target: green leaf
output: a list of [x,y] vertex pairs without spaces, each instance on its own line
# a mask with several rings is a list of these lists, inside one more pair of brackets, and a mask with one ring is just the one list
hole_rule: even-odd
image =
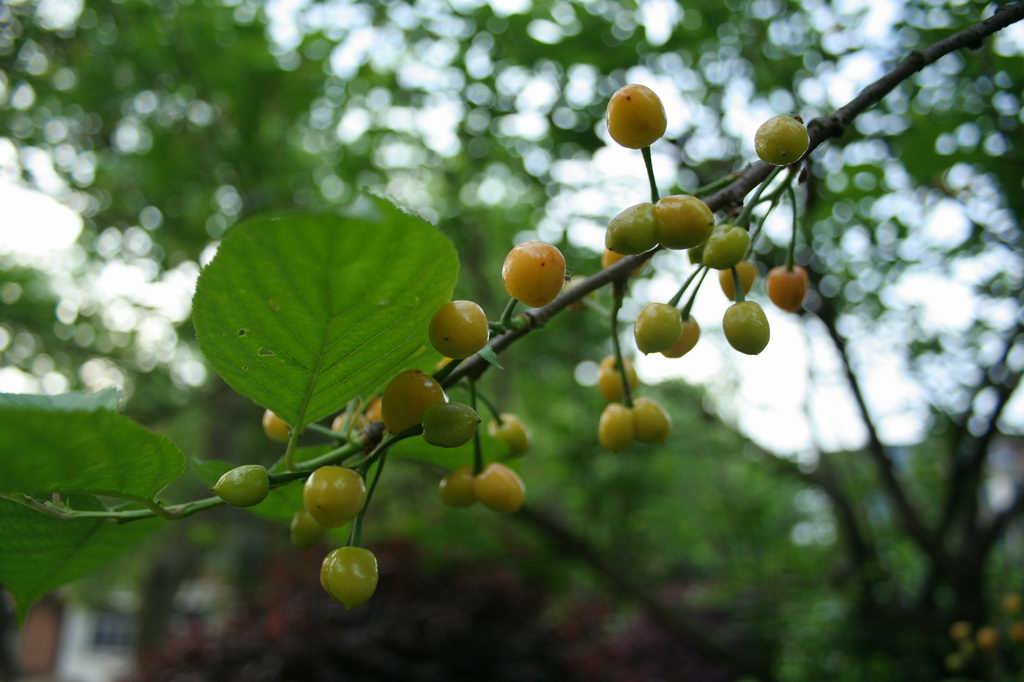
[[487,345],[478,352],[478,355],[485,360],[485,361],[499,369],[504,369],[499,360],[497,355],[491,347],[492,346]]
[[57,587],[95,571],[140,542],[160,528],[164,522],[156,518],[119,525],[99,519],[59,520],[31,510],[9,501],[0,499],[0,578],[0,582],[11,591],[16,601],[19,620],[23,620],[28,609],[39,598]]
[[62,408],[14,407],[7,405],[0,408],[0,492],[45,495],[56,492],[135,497],[149,500],[185,470],[185,456],[167,439],[151,432],[127,417],[102,409],[95,411],[69,411]]
[[118,393],[116,389],[110,388],[93,393],[69,393],[53,395],[19,394],[0,393],[0,408],[9,407],[24,407],[46,409],[56,411],[91,411],[103,409],[116,412],[118,400]]
[[372,202],[370,215],[348,216],[325,214],[289,213],[253,218],[234,227],[223,241],[214,260],[202,271],[194,300],[194,320],[200,348],[223,379],[237,391],[276,413],[291,424],[303,426],[340,409],[352,397],[370,393],[399,371],[414,366],[414,359],[430,353],[426,329],[435,310],[450,299],[459,266],[452,243],[431,225],[380,200]]

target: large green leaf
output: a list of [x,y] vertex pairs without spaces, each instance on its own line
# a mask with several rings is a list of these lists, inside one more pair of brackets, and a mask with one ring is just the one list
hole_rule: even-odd
[[415,357],[428,352],[426,329],[435,310],[451,297],[459,265],[452,243],[431,225],[378,199],[371,214],[359,216],[292,213],[253,218],[233,228],[221,244],[213,261],[203,271],[197,285],[193,315],[200,347],[219,374],[234,389],[275,412],[291,424],[306,425],[339,409],[353,396],[369,393],[397,372],[411,365]]
[[95,571],[132,547],[160,528],[163,522],[156,518],[119,525],[100,519],[58,520],[0,498],[0,583],[11,591],[16,601],[19,619],[23,619],[29,607],[39,598],[57,587]]
[[108,410],[86,411],[0,406],[0,493],[24,493],[34,495],[47,495],[53,492],[135,497],[150,499],[185,470],[185,459],[180,450],[164,437],[151,432],[128,418]]
[[7,407],[32,407],[53,410],[73,410],[88,411],[104,409],[113,411],[117,409],[118,393],[116,389],[110,388],[93,393],[69,393],[52,395],[0,393],[0,408]]

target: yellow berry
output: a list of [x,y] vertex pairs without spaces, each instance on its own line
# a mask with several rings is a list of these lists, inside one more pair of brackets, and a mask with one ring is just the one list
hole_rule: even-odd
[[477,499],[474,490],[474,475],[470,466],[463,466],[448,473],[439,483],[439,493],[442,503],[447,506],[460,508],[471,506]]
[[353,519],[362,509],[365,503],[367,492],[364,480],[360,474],[352,469],[338,466],[329,465],[318,468],[307,478],[303,490],[304,507],[319,525],[330,528],[343,526]]
[[1022,599],[1020,594],[1015,593],[1007,593],[1002,596],[1000,602],[1001,609],[1006,613],[1011,614],[1015,614],[1021,611],[1022,605]]
[[963,640],[971,636],[972,627],[969,622],[961,620],[953,623],[950,627],[949,634],[951,639],[956,641]]
[[[350,420],[347,411],[343,411],[336,416],[331,425],[331,430],[337,433],[344,434],[348,432],[350,424]],[[360,414],[355,417],[351,424],[352,431],[357,432],[363,430],[369,425],[365,414]]]
[[636,435],[632,410],[619,403],[611,403],[605,407],[600,417],[598,425],[598,439],[601,446],[613,452],[620,452],[630,445]]
[[290,426],[272,411],[268,409],[266,409],[262,418],[262,426],[266,435],[270,440],[275,442],[284,443],[288,441],[290,436]]
[[443,390],[436,380],[418,370],[408,370],[400,373],[393,378],[384,391],[381,402],[381,413],[385,428],[392,433],[399,433],[420,424],[424,413],[431,407],[448,401]]
[[687,195],[674,195],[661,198],[653,208],[653,214],[656,221],[656,236],[659,243],[667,249],[687,249],[696,247],[706,241],[713,231],[714,217],[709,207],[699,198]]
[[[740,261],[735,267],[741,283],[744,294],[749,293],[757,276],[757,269],[755,265],[749,261]],[[719,280],[721,288],[726,297],[731,300],[735,300],[735,289],[732,268],[719,271]]]
[[490,463],[474,479],[474,492],[478,500],[486,507],[494,511],[505,513],[511,513],[516,511],[523,505],[525,498],[525,486],[518,474],[506,465],[498,463]]
[[[609,355],[604,358],[599,365],[598,390],[608,402],[617,402],[623,400],[624,392],[621,373],[616,362],[615,356]],[[629,358],[624,358],[623,362],[625,373],[631,389],[635,389],[639,384],[639,380],[632,362]]]
[[1016,644],[1024,644],[1024,621],[1018,621],[1011,624],[1009,630],[1009,639]]
[[487,344],[489,332],[487,317],[482,308],[474,302],[465,300],[457,300],[444,304],[435,314],[430,322],[429,331],[430,342],[437,351],[449,358],[461,359],[473,355]]
[[509,454],[513,456],[519,455],[527,451],[530,446],[530,436],[529,432],[521,420],[516,415],[508,413],[500,413],[501,421],[500,425],[496,420],[491,420],[488,425],[488,434],[493,438],[505,443],[509,448]]
[[671,418],[658,402],[648,397],[638,397],[633,402],[634,437],[641,442],[650,444],[663,443],[671,433],[672,425]]
[[[617,253],[606,248],[603,253],[601,262],[602,268],[607,268],[620,260],[625,256],[622,254]],[[648,261],[645,261],[634,269],[629,276],[634,277],[638,275],[646,268]]]
[[614,93],[609,101],[607,109],[607,126],[610,135],[615,142],[627,148],[640,149],[651,145],[663,135],[666,129],[667,123],[664,107],[659,97],[651,90],[644,85],[632,84],[623,87]]
[[321,569],[321,584],[330,595],[349,609],[356,608],[370,599],[374,593],[378,583],[378,568],[375,556],[367,550],[359,547],[342,547],[334,550],[325,557]]
[[809,135],[806,127],[799,118],[789,115],[780,115],[770,119],[762,124],[755,133],[755,149],[758,156],[765,162],[780,166],[792,164],[799,160],[805,153],[809,146]]

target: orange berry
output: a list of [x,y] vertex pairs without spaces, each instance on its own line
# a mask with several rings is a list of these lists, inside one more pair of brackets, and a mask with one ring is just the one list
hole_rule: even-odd
[[780,309],[790,312],[798,312],[801,308],[809,286],[807,273],[805,269],[799,266],[794,266],[792,270],[788,270],[785,266],[777,266],[770,271],[766,279],[766,290],[771,301]]
[[505,287],[509,295],[531,307],[542,307],[554,300],[561,291],[565,282],[566,262],[561,252],[553,245],[538,241],[531,241],[519,245],[510,250],[505,259],[502,270],[502,276]]
[[677,358],[681,357],[690,351],[697,344],[701,332],[700,327],[695,318],[689,317],[682,322],[682,331],[676,342],[668,349],[661,352],[662,355],[669,358]]

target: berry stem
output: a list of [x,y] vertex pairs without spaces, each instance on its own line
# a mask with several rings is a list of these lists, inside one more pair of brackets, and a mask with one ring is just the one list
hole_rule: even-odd
[[[479,426],[474,432],[473,440],[474,448],[474,462],[473,469],[474,475],[478,475],[483,470],[483,457]],[[475,412],[477,408],[477,393],[475,379],[468,382],[470,398],[470,406]]]
[[750,201],[745,204],[739,216],[734,224],[743,227],[748,226],[753,209],[759,202],[763,193],[776,177],[785,167],[780,166],[774,168],[761,183]]
[[445,380],[448,376],[464,359],[453,359],[443,367],[435,372],[432,376],[439,383]]
[[504,310],[500,319],[500,323],[505,329],[512,328],[512,316],[518,303],[517,299],[513,298],[510,298]]
[[739,177],[742,174],[738,172],[733,172],[699,187],[692,192],[693,196],[701,197],[713,192],[729,184]]
[[[500,414],[495,405],[482,393],[477,391],[476,394],[476,398],[485,405],[498,424],[501,425],[502,421]],[[459,384],[458,386],[467,388],[472,394],[473,390],[471,386],[475,385],[475,382],[468,382],[468,385]],[[474,405],[470,406],[476,409]]]
[[764,225],[768,217],[778,204],[780,200],[776,197],[772,199],[772,200],[765,214],[760,218],[756,227],[751,234],[751,238],[745,258],[749,259],[753,253],[756,242],[762,231]]
[[796,194],[791,185],[787,185],[787,193],[792,209],[792,226],[791,237],[787,252],[786,267],[788,271],[792,271],[794,266],[795,254],[795,248],[797,237],[799,217],[798,216],[798,208]]
[[681,316],[684,321],[689,319],[691,310],[694,304],[696,296],[705,278],[709,271],[709,268],[704,268],[703,272],[688,300],[681,312]]
[[618,314],[624,298],[625,288],[623,282],[613,282],[613,305],[610,316],[611,326],[611,336],[616,362],[623,388],[624,403],[629,409],[633,407],[631,391],[623,359],[618,333]]
[[300,433],[300,429],[295,428],[291,430],[284,457],[285,468],[290,471],[295,470],[294,453]]
[[311,423],[306,426],[306,429],[320,434],[336,440],[345,440],[345,434],[334,431],[327,427],[317,423]]
[[695,269],[687,278],[679,289],[667,303],[673,307],[677,306],[686,290],[692,282],[706,267],[702,265]]
[[653,163],[650,148],[649,146],[642,148],[641,152],[645,165],[651,193],[651,203],[657,203],[659,199],[659,195],[656,183],[653,167]]
[[374,494],[386,463],[390,445],[396,442],[390,439],[381,443],[377,448],[380,450],[379,457],[372,481],[369,486],[365,503],[353,523],[348,544],[355,547],[361,546],[361,541],[363,520],[370,506]]
[[735,290],[734,295],[735,301],[739,303],[744,301],[744,293],[736,266],[730,267]]

